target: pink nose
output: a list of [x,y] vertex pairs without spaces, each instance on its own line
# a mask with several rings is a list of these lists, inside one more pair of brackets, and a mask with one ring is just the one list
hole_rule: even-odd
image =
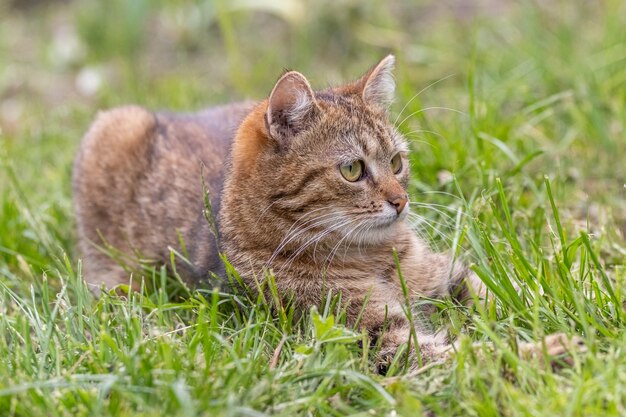
[[391,205],[395,207],[397,214],[399,214],[402,212],[408,201],[406,194],[404,195],[397,195],[392,197],[387,200]]

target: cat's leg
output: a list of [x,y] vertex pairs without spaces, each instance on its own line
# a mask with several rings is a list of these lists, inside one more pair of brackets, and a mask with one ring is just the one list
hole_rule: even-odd
[[[283,300],[293,302],[299,312],[307,311],[311,306],[320,306],[329,290],[336,294],[342,294],[342,300],[346,303],[347,325],[354,328],[367,331],[372,344],[379,347],[375,359],[375,365],[378,371],[384,373],[401,345],[410,343],[409,359],[412,368],[446,358],[452,347],[443,333],[434,334],[420,316],[416,313],[412,324],[407,316],[404,305],[405,301],[401,289],[392,283],[374,280],[364,283],[347,280],[339,282],[303,282],[292,280],[282,281],[277,278],[276,287]],[[269,288],[263,288],[267,299],[273,298]],[[249,281],[251,288],[258,284]],[[412,335],[416,336],[417,346]]]
[[472,305],[475,295],[480,299],[486,299],[490,297],[486,286],[478,276],[470,269],[466,265],[459,261],[454,261],[449,273],[440,278],[446,282],[447,288],[447,295],[451,296],[456,300],[467,305]]
[[[401,271],[406,282],[414,297],[420,297],[439,298],[452,297],[462,303],[469,304],[473,301],[472,294],[482,298],[487,298],[487,288],[477,275],[461,262],[454,259],[446,253],[435,253],[424,247],[420,247],[416,245],[416,249],[405,259],[401,263]],[[394,280],[399,279],[396,274]]]
[[[359,327],[366,329],[371,338],[380,345],[376,360],[376,366],[380,372],[384,372],[390,364],[400,346],[407,343],[411,340],[411,350],[409,354],[412,368],[416,368],[421,365],[445,359],[452,349],[452,347],[443,333],[435,334],[429,330],[427,325],[423,323],[421,318],[416,313],[412,324],[403,308],[404,300],[397,287],[390,284],[375,283],[366,288],[343,288],[344,296],[349,294],[348,323],[354,326],[356,318],[360,317]],[[413,333],[416,337],[416,341],[411,339]],[[363,300],[367,300],[366,305]]]
[[[97,245],[88,239],[83,235],[83,231],[79,228],[79,247],[82,258],[82,277],[85,279],[87,286],[97,297],[103,285],[105,289],[110,289],[120,285],[129,285],[132,290],[137,291],[141,290],[141,277],[134,275],[123,267],[121,263],[105,251],[102,245]],[[119,250],[124,248],[115,248]]]
[[454,349],[453,344],[449,343],[444,333],[433,333],[419,326],[415,326],[415,339],[411,339],[411,328],[410,323],[407,319],[406,322],[400,325],[397,324],[384,330],[379,337],[381,342],[380,350],[378,352],[375,361],[376,368],[379,373],[385,373],[401,345],[409,343],[410,340],[409,362],[411,370],[416,370],[423,366],[438,362],[444,361],[449,358]]
[[401,261],[401,271],[414,297],[422,297],[439,298],[452,297],[460,302],[468,304],[473,301],[473,294],[481,298],[487,297],[487,290],[480,278],[463,263],[453,258],[450,254],[433,252],[413,234],[410,238],[412,243]]

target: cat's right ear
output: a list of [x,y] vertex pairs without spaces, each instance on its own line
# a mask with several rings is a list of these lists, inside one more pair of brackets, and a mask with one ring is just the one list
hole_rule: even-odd
[[389,55],[384,58],[376,65],[369,70],[356,84],[365,102],[375,104],[386,110],[393,101],[395,93],[395,82],[393,76],[393,72],[395,64],[395,56]]
[[307,79],[301,73],[294,71],[290,71],[285,74],[278,80],[269,97],[267,111],[265,115],[265,120],[267,129],[270,136],[280,142],[283,142],[292,136],[306,129],[312,121],[319,110],[314,93]]

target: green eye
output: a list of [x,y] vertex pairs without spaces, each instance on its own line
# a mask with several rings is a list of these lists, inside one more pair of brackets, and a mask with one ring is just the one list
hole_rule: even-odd
[[402,159],[399,153],[392,158],[391,163],[391,168],[394,174],[398,174],[402,169]]
[[342,175],[347,181],[354,182],[358,180],[362,177],[364,166],[363,162],[361,160],[357,160],[350,164],[341,166],[340,171]]

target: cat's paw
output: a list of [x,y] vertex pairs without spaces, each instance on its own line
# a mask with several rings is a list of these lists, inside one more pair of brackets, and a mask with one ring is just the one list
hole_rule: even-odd
[[[380,374],[386,374],[394,359],[400,359],[402,363],[409,363],[409,373],[419,372],[422,368],[432,366],[445,361],[450,358],[454,350],[452,345],[448,342],[444,332],[435,334],[416,332],[418,342],[416,347],[414,343],[406,344],[410,336],[409,330],[403,328],[398,331],[388,333],[383,339],[382,345],[376,356],[375,361],[376,372]],[[396,358],[401,351],[401,358]]]
[[521,357],[527,359],[531,359],[535,358],[541,361],[547,356],[552,366],[557,367],[564,365],[572,366],[574,362],[572,354],[585,352],[587,348],[582,339],[576,336],[570,338],[564,333],[556,333],[544,337],[543,341],[534,343],[524,343],[520,345],[519,352]]
[[375,372],[380,375],[386,375],[393,360],[397,351],[397,347],[391,347],[387,346],[382,348],[376,355],[373,363]]
[[[432,367],[444,363],[452,358],[454,351],[452,345],[421,345],[418,351],[414,348],[407,352],[405,350],[404,355],[408,355],[408,359],[406,356],[404,358],[409,365],[407,369],[407,375],[415,376]],[[390,349],[388,350],[381,350],[377,356],[375,362],[375,369],[378,374],[386,375],[398,351],[397,349]]]

